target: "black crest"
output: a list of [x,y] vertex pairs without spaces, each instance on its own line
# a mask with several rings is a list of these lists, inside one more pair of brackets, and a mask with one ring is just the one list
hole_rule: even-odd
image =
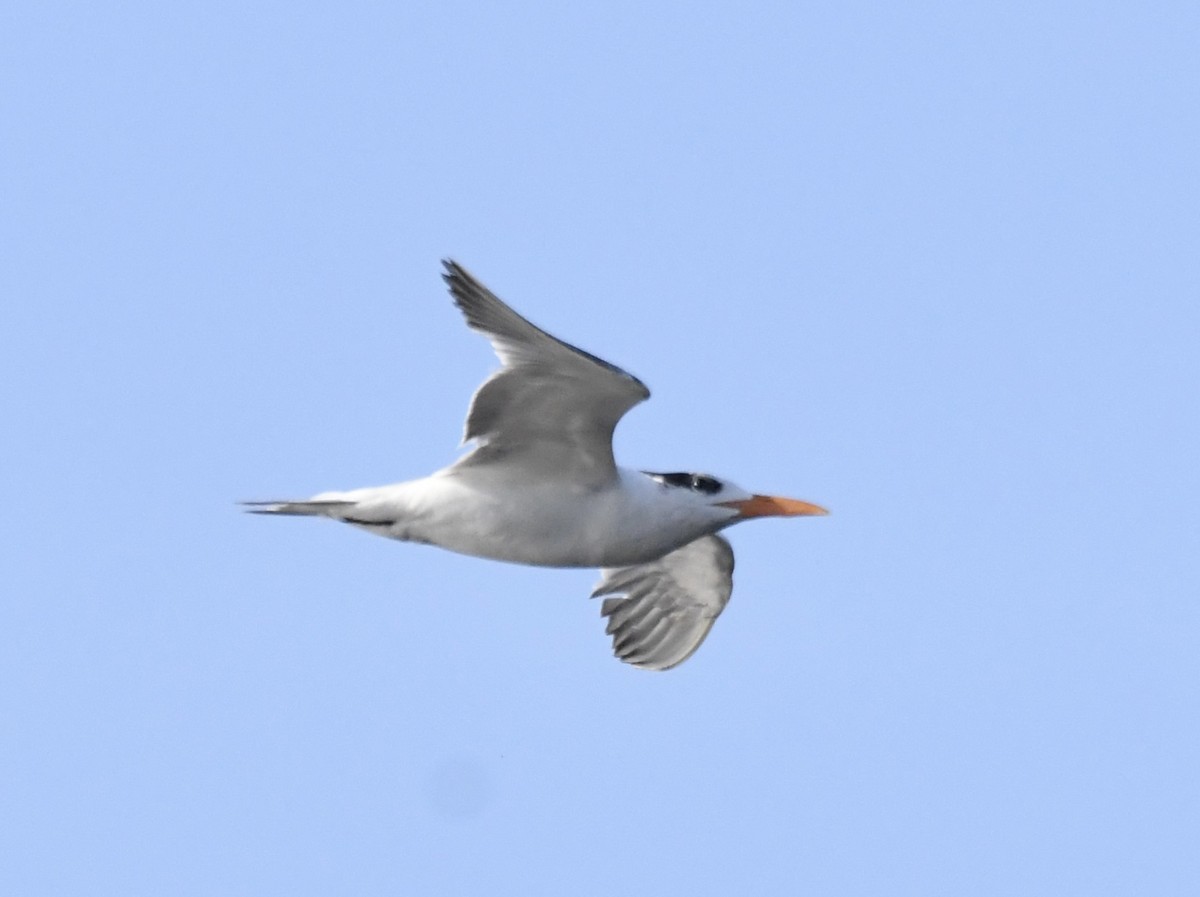
[[646,475],[666,486],[686,489],[705,494],[715,494],[723,490],[723,484],[718,480],[710,475],[684,472],[659,473],[644,471]]

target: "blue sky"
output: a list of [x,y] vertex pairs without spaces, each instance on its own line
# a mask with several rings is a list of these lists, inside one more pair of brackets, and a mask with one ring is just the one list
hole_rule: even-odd
[[[1199,879],[1200,483],[1200,74],[1197,6],[1183,3],[645,4],[77,4],[16,2],[1,27],[0,338],[5,584],[0,604],[0,890],[7,894],[235,895],[380,894],[1185,894]],[[453,459],[469,394],[496,363],[484,341],[464,328],[438,280],[438,259],[455,256],[539,325],[639,375],[655,393],[618,428],[617,457],[631,467],[704,470],[831,507],[830,518],[753,523],[730,532],[738,560],[734,598],[703,649],[678,671],[649,674],[613,661],[590,589],[596,574],[506,566],[376,539],[322,522],[244,517],[234,503],[421,477]]]

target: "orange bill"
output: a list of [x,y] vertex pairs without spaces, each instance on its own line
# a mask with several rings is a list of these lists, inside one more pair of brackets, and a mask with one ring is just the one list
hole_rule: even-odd
[[830,513],[825,508],[808,502],[787,498],[763,495],[753,495],[750,499],[723,502],[719,503],[723,506],[731,508],[738,512],[739,519],[769,516],[822,516]]

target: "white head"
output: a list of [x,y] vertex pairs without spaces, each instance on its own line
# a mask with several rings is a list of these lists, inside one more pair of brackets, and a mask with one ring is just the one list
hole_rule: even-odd
[[663,495],[683,513],[705,523],[710,527],[707,531],[714,532],[747,519],[770,516],[811,516],[828,514],[828,510],[809,502],[767,495],[750,493],[733,483],[707,474],[682,472],[674,473],[642,472],[664,490]]

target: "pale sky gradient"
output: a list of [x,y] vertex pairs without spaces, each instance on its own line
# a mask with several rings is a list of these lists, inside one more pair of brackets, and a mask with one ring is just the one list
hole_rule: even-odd
[[[0,371],[4,570],[0,607],[0,893],[8,895],[920,895],[1184,895],[1200,882],[1200,8],[1194,3],[455,3],[16,3],[0,24]],[[831,507],[830,518],[751,523],[729,531],[738,559],[734,598],[703,649],[678,671],[648,674],[613,661],[590,590],[595,572],[524,569],[386,541],[322,522],[241,516],[235,499],[294,497],[421,476],[453,459],[470,393],[496,363],[485,341],[465,329],[437,275],[444,255],[456,257],[537,324],[637,374],[655,393],[618,428],[617,457],[631,467],[702,470]]]

